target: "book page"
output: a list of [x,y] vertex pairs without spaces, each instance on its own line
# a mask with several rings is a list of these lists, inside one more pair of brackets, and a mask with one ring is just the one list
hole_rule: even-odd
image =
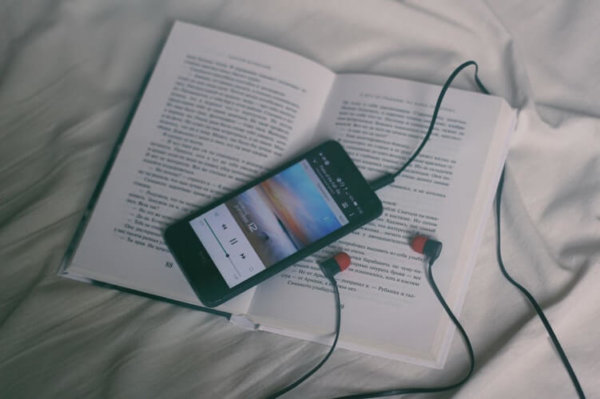
[[[377,191],[384,204],[384,215],[366,226],[342,239],[322,253],[287,270],[259,287],[254,297],[251,312],[258,320],[306,338],[330,333],[333,329],[334,311],[333,298],[329,284],[316,265],[316,260],[323,260],[341,250],[351,254],[351,268],[337,276],[343,304],[341,343],[343,347],[438,367],[442,365],[451,334],[451,327],[427,281],[424,258],[410,249],[409,242],[416,233],[434,237],[443,242],[443,251],[435,266],[435,279],[452,308],[456,310],[462,301],[474,259],[474,253],[507,149],[509,126],[500,119],[511,120],[511,111],[502,99],[458,90],[448,90],[430,141],[416,160],[392,185]],[[415,150],[426,133],[440,87],[388,78],[359,75],[339,75],[336,81],[318,129],[326,137],[339,139],[368,181],[399,169]]]
[[[322,108],[334,79],[332,72],[313,62],[288,52],[243,38],[179,22],[174,25],[123,142],[111,171],[71,263],[66,270],[67,275],[97,280],[182,301],[199,304],[198,300],[164,244],[162,234],[167,225],[261,174],[310,144]],[[229,302],[220,309],[236,312],[245,312],[250,297],[246,295]]]

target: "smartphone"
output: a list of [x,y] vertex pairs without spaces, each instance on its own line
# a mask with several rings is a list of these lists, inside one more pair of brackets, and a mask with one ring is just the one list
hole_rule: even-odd
[[220,199],[168,227],[164,235],[166,243],[202,303],[210,307],[216,306],[241,293],[381,215],[382,203],[339,143],[335,141],[327,141]]

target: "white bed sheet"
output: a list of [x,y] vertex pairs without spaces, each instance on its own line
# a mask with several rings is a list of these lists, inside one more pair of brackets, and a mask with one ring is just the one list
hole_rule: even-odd
[[[312,1],[238,1],[35,0],[0,2],[0,398],[232,398],[263,397],[295,379],[321,358],[326,347],[271,334],[242,330],[221,318],[156,301],[59,278],[56,270],[143,80],[174,18],[257,39],[312,58],[336,71],[381,74],[441,84],[454,67],[466,59],[478,60],[486,87],[521,110],[517,133],[509,153],[503,210],[503,251],[508,268],[540,300],[589,398],[600,397],[600,158],[600,101],[599,2],[545,1]],[[474,398],[563,398],[575,396],[572,386],[538,319],[523,298],[501,277],[494,255],[495,241],[492,211],[461,318],[473,341],[478,368],[467,385],[439,397]],[[286,397],[329,397],[375,389],[422,385],[437,385],[457,379],[468,366],[461,340],[456,337],[445,369],[431,370],[339,349],[320,372]],[[471,77],[464,75],[457,86],[474,89]]]

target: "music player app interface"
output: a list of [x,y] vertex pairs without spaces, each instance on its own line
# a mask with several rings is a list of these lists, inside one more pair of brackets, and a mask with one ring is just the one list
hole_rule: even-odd
[[299,162],[222,204],[193,219],[190,224],[230,288],[242,282],[270,266],[341,227],[349,223],[352,218],[364,212],[354,199],[340,175],[324,153],[320,152],[310,158]]

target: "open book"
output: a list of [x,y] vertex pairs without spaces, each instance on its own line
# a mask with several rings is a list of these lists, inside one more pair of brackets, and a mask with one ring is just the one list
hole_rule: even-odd
[[[426,132],[440,87],[386,77],[336,73],[308,59],[262,43],[176,21],[128,126],[124,131],[66,255],[60,273],[74,279],[104,283],[196,305],[201,305],[164,244],[161,234],[169,224],[291,157],[326,139],[336,139],[344,146],[368,181],[398,169],[413,152]],[[338,275],[343,307],[340,347],[435,367],[443,367],[454,329],[426,282],[424,259],[409,248],[409,238],[417,232],[433,236],[444,242],[444,249],[436,264],[435,277],[451,308],[458,313],[464,299],[479,244],[517,115],[501,98],[452,89],[447,92],[433,136],[420,156],[392,185],[377,192],[384,204],[383,216],[322,251],[219,307],[223,311],[249,319],[257,328],[306,339],[328,342],[334,329],[334,302],[331,289],[315,263],[342,249],[354,259],[350,270]]]

